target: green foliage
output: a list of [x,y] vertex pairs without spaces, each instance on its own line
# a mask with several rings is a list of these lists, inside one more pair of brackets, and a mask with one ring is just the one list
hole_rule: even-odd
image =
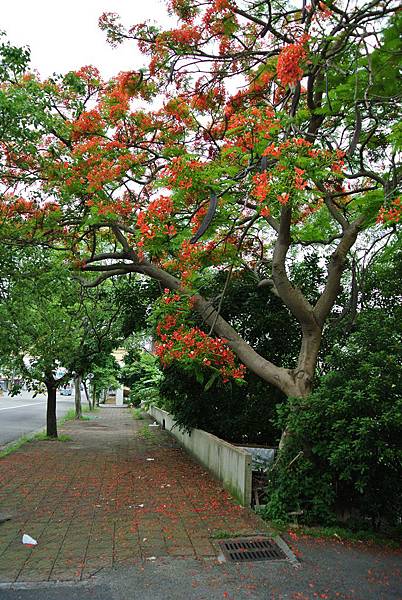
[[[185,371],[179,363],[165,369],[160,391],[166,409],[173,414],[179,426],[183,428],[201,428],[227,440],[237,442],[277,445],[280,431],[273,421],[275,414],[275,406],[283,401],[284,395],[249,371],[245,374],[245,384],[224,383],[218,378],[198,382],[191,373]],[[249,271],[235,270],[222,300],[221,314],[260,354],[288,366],[296,359],[299,340],[296,322],[278,297],[272,291],[272,286],[268,277],[270,265],[262,265],[257,275]],[[310,301],[316,299],[323,280],[323,271],[317,255],[307,254],[302,262],[295,260],[290,273],[295,285],[299,285]],[[219,297],[227,275],[222,271],[203,283],[209,297]],[[257,285],[260,280],[264,285]]]
[[139,408],[133,408],[135,409],[131,409],[131,414],[134,420],[144,420],[144,416],[142,410]]
[[19,449],[22,446],[33,439],[32,436],[24,435],[15,442],[11,443],[13,444],[8,444],[5,448],[0,451],[0,459],[5,457]]
[[[20,250],[4,248],[0,255],[0,279],[3,291],[3,301],[0,305],[0,316],[3,326],[0,332],[0,355],[3,369],[15,372],[32,387],[56,375],[58,367],[62,367],[70,374],[74,371],[82,376],[113,361],[110,352],[123,341],[123,321],[115,287],[111,282],[94,290],[82,290],[77,282],[71,277],[71,271],[59,256],[32,247]],[[59,385],[72,375],[66,375]],[[28,354],[31,358],[29,364],[26,358]]]
[[[279,431],[272,421],[275,414],[275,405],[283,400],[283,395],[251,372],[246,373],[244,385],[229,382],[225,383],[218,377],[202,380],[196,380],[193,374],[185,370],[181,364],[176,364],[164,370],[164,377],[161,383],[160,392],[166,409],[173,414],[179,426],[185,429],[194,427],[206,430],[229,441],[248,443],[258,443],[276,445],[278,441]],[[235,270],[222,300],[221,314],[258,352],[275,360],[288,364],[295,358],[298,335],[294,321],[281,301],[271,290],[270,283],[258,287],[258,281],[264,277],[264,266],[258,276],[248,271]],[[227,275],[222,271],[203,283],[209,297],[219,297]],[[306,267],[300,274],[295,269],[294,280],[303,279],[306,288],[311,281],[311,290],[315,285],[314,266],[308,276]],[[196,322],[201,328],[203,323]]]
[[119,306],[119,312],[122,323],[122,331],[125,338],[135,333],[142,332],[146,329],[146,321],[151,311],[151,307],[153,303],[160,294],[160,289],[156,281],[140,278],[135,278],[131,276],[126,278],[122,278],[114,282],[114,303]]
[[142,438],[146,440],[148,440],[155,439],[155,435],[153,431],[150,430],[148,424],[146,424],[138,431],[137,435]]
[[[0,305],[0,318],[3,326],[0,332],[0,355],[3,368],[15,372],[30,385],[49,380],[54,376],[58,367],[65,364],[79,341],[80,324],[75,318],[74,286],[67,268],[57,257],[45,255],[41,249],[31,249],[16,250],[11,254],[2,253],[3,260],[1,277],[4,290],[3,301]],[[30,356],[29,363],[24,357]]]
[[[297,535],[308,535],[309,537],[334,539],[338,541],[372,544],[379,546],[384,546],[389,548],[398,549],[400,548],[402,532],[400,526],[387,529],[386,535],[372,530],[361,527],[361,523],[357,523],[347,528],[339,525],[334,526],[322,527],[297,525],[292,527]],[[285,528],[289,530],[289,524]]]
[[[0,44],[0,81],[13,81],[17,77],[25,72],[30,60],[30,50],[26,47],[15,47],[10,42],[1,41]],[[5,36],[4,32],[0,30],[0,40]]]
[[130,399],[130,403],[136,406],[145,403],[145,405],[151,403],[158,405],[160,402],[159,389],[163,376],[162,371],[160,370],[157,358],[152,354],[144,351],[137,352],[134,359],[133,355],[126,357],[126,364],[123,370],[122,380],[131,388]]
[[95,393],[98,400],[100,396],[101,391],[111,388],[116,389],[120,386],[120,375],[121,369],[112,355],[108,354],[100,354],[96,363],[92,365],[92,371],[93,377],[91,381],[92,388],[95,388]]
[[393,315],[388,316],[378,309],[369,309],[359,316],[356,327],[345,345],[336,346],[326,361],[333,369],[322,377],[318,386],[308,399],[291,399],[279,409],[279,423],[291,432],[282,455],[272,471],[268,490],[267,517],[275,519],[289,519],[289,513],[303,511],[300,519],[307,523],[334,523],[338,518],[355,517],[369,520],[375,527],[382,522],[397,523],[402,514],[402,369],[397,357],[401,346],[402,336]]
[[[67,421],[74,420],[76,419],[76,413],[74,408],[67,410],[67,412],[58,421],[59,424],[63,424]],[[92,418],[87,415],[83,414],[81,418],[81,420],[92,420],[90,419]],[[82,407],[82,412],[85,413],[89,412],[89,407],[85,406]],[[98,410],[100,409],[96,409],[94,410]]]
[[276,404],[284,399],[280,392],[268,386],[253,374],[247,374],[245,384],[240,386],[231,382],[224,383],[217,377],[209,388],[196,380],[178,364],[164,370],[164,377],[160,387],[160,394],[163,399],[163,407],[169,412],[173,414],[179,428],[186,430],[193,428],[200,428],[216,435],[228,441],[239,443],[253,443],[268,444],[276,446],[279,438],[279,431],[272,423]]

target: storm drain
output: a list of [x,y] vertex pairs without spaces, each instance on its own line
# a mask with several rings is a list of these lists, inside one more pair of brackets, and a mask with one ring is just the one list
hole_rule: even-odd
[[226,559],[231,562],[262,561],[282,560],[287,558],[286,555],[273,539],[267,538],[257,538],[253,539],[247,538],[238,538],[234,539],[220,541],[219,544]]

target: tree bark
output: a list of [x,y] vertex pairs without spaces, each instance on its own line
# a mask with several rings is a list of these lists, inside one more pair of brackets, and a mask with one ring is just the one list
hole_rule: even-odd
[[74,378],[75,392],[75,418],[78,419],[82,418],[81,392],[81,376],[77,374]]
[[109,276],[134,272],[142,274],[160,282],[162,286],[171,290],[178,290],[192,296],[194,308],[217,335],[225,340],[245,366],[265,381],[273,385],[290,397],[306,397],[311,392],[318,354],[321,342],[323,326],[340,290],[340,282],[348,251],[354,244],[362,223],[362,217],[349,224],[328,200],[331,214],[343,230],[341,238],[331,257],[325,288],[315,306],[312,306],[301,290],[292,284],[288,277],[286,269],[286,260],[291,241],[292,208],[290,204],[282,207],[280,220],[275,228],[277,234],[272,263],[272,277],[279,296],[299,323],[302,330],[302,341],[297,365],[292,369],[284,368],[276,365],[256,352],[219,313],[207,299],[185,287],[179,279],[156,265],[145,260],[139,261],[118,226],[112,228],[125,253],[124,257],[133,263],[121,262],[113,265],[93,264],[102,259],[102,255],[95,256],[86,262],[86,271],[105,271],[89,285],[95,286]]
[[53,378],[53,377],[46,380],[45,384],[47,389],[47,404],[46,427],[46,433],[47,437],[52,438],[57,438],[58,436],[57,428],[56,407],[56,392],[57,390],[56,383]]
[[92,383],[92,403],[94,408],[96,407],[94,406],[99,406],[99,394],[97,394],[96,386],[95,383]]
[[94,407],[94,404],[92,404],[90,396],[87,385],[85,380],[83,380],[83,384],[86,397],[89,406],[89,410],[92,411]]

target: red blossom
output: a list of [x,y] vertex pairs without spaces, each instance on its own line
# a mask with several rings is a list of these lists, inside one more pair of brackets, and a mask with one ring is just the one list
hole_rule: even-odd
[[269,179],[270,181],[269,174],[265,171],[262,173],[258,173],[254,175],[252,179],[253,181],[254,187],[252,191],[253,196],[257,198],[261,202],[265,200],[269,192],[270,188]]
[[394,224],[398,223],[401,217],[402,211],[402,200],[400,196],[391,202],[390,208],[381,207],[379,213],[377,217],[377,223],[380,223],[388,225]]
[[283,86],[289,85],[289,86],[293,87],[303,78],[303,69],[300,65],[307,59],[307,52],[305,45],[308,40],[308,36],[303,36],[300,40],[293,44],[289,44],[282,49],[278,57],[277,68],[277,74],[279,80]]

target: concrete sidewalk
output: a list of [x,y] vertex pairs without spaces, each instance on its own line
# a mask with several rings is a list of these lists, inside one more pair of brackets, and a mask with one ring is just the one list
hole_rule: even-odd
[[[149,420],[134,420],[128,410],[101,410],[92,420],[66,423],[60,432],[72,437],[70,442],[32,442],[0,461],[0,512],[13,514],[13,518],[0,526],[0,581],[78,580],[92,575],[99,569],[167,556],[193,558],[215,557],[218,551],[214,536],[221,534],[255,534],[264,529],[263,523],[251,512],[232,501],[228,493],[182,450],[168,433],[149,427]],[[38,541],[38,547],[30,548],[21,544],[22,533],[27,533]]]
[[[128,410],[103,410],[89,421],[69,422],[63,426],[62,432],[71,436],[70,442],[32,442],[0,461],[0,512],[13,514],[12,519],[0,525],[0,600],[238,600],[402,600],[402,552],[354,544],[289,535],[285,538],[300,560],[299,568],[286,561],[236,564],[217,562],[217,538],[223,535],[264,533],[265,525],[252,512],[237,505],[220,485],[185,453],[167,433],[148,426],[150,420],[134,421]],[[38,546],[29,549],[20,542],[24,532],[38,540]]]

